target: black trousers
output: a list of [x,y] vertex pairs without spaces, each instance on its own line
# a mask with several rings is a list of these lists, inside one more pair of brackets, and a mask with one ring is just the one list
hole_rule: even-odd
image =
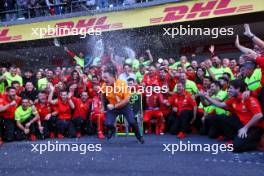
[[2,140],[3,134],[3,120],[1,116],[0,118],[0,140]]
[[221,118],[229,118],[228,116],[224,115],[208,115],[205,120],[203,126],[203,132],[207,135],[208,135],[209,138],[213,138],[213,139],[218,137],[223,134],[220,124],[221,124]]
[[56,123],[57,127],[57,131],[59,134],[63,134],[64,135],[72,138],[76,137],[76,132],[74,128],[74,126],[71,120],[62,120],[58,119]]
[[264,111],[264,87],[262,87],[258,97],[258,99],[260,102],[262,110],[262,114]]
[[0,118],[1,119],[0,122],[1,126],[0,128],[2,139],[7,142],[15,140],[16,127],[16,123],[14,119],[10,119]]
[[[29,134],[30,135],[36,135],[37,126],[37,122],[34,122],[29,128],[30,131],[28,135],[25,134],[24,131],[23,131],[17,127],[16,128],[16,140],[23,140],[27,138]],[[31,116],[31,117],[27,119],[27,120],[20,124],[24,125],[23,126],[34,118],[34,116]]]
[[238,117],[234,116],[229,117],[225,116],[227,117],[218,118],[220,119],[220,127],[224,135],[227,139],[233,139],[234,141],[233,146],[234,144],[234,152],[242,152],[252,150],[256,150],[259,142],[263,133],[263,129],[259,127],[255,126],[248,129],[247,136],[246,138],[239,138],[238,135],[238,130],[242,128],[244,126],[241,122]]
[[174,112],[170,114],[169,119],[170,123],[172,123],[170,130],[171,135],[172,134],[176,134],[180,132],[180,131],[183,132],[187,133],[190,132],[190,128],[191,126],[190,122],[193,117],[193,111],[191,110],[183,110],[178,117],[175,112]]
[[264,133],[262,128],[260,127],[252,127],[248,130],[247,134],[247,138],[239,138],[237,135],[234,139],[234,152],[240,153],[241,152],[253,150],[256,150],[260,141],[261,137]]
[[44,128],[42,135],[39,130],[37,132],[38,136],[43,139],[44,138],[48,138],[50,133],[52,132],[56,133],[56,123],[57,117],[55,116],[51,116],[49,120],[45,120],[41,122],[41,123]]
[[72,122],[74,126],[76,132],[81,132],[82,134],[87,133],[88,129],[87,129],[89,125],[87,120],[86,120],[81,117],[76,117],[72,119]]

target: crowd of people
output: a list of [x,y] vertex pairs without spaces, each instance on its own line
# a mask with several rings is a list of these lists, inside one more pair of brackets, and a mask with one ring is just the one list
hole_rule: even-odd
[[75,12],[79,11],[90,10],[95,10],[120,6],[129,5],[136,3],[147,2],[142,0],[138,1],[134,0],[4,0],[0,2],[0,21],[12,21],[18,19],[31,18],[43,16],[54,15],[58,15]]
[[[77,54],[65,47],[65,51],[77,62],[74,67],[63,68],[59,67],[53,70],[40,68],[36,73],[28,69],[23,73],[15,66],[8,67],[1,65],[0,90],[0,143],[17,140],[30,139],[34,141],[38,139],[71,137],[76,138],[96,132],[99,139],[110,138],[115,134],[115,124],[116,118],[120,113],[124,116],[139,142],[144,143],[143,134],[151,134],[162,135],[167,132],[181,139],[193,133],[198,133],[214,139],[221,140],[234,145],[234,151],[239,152],[264,148],[263,144],[264,124],[263,120],[264,100],[264,55],[264,41],[253,34],[249,25],[244,24],[245,31],[244,35],[248,37],[254,45],[253,50],[241,45],[238,35],[234,44],[243,54],[237,59],[220,58],[217,54],[213,45],[209,49],[210,57],[206,58],[200,62],[193,60],[189,62],[187,57],[182,55],[178,61],[173,58],[154,59],[149,49],[146,53],[135,58],[126,58],[123,63],[115,59],[114,49],[110,47],[98,61],[89,61],[90,65],[86,66],[83,53]],[[143,132],[141,132],[138,121],[135,117],[138,111],[134,111],[130,101],[133,94],[140,94],[142,98],[142,110]],[[111,88],[117,86],[124,88],[121,92],[115,92]],[[151,94],[146,94],[146,88],[151,88]],[[131,87],[135,88],[133,92]]]

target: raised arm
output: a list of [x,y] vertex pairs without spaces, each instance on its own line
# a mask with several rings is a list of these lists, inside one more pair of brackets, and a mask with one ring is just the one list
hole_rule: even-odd
[[259,46],[260,48],[264,48],[264,41],[259,38],[254,34],[252,33],[250,28],[249,24],[244,24],[244,28],[245,30],[244,35],[250,38],[254,43],[255,44]]
[[257,54],[255,51],[249,48],[245,47],[241,45],[239,40],[239,36],[237,34],[236,38],[235,45],[242,53],[247,54]]

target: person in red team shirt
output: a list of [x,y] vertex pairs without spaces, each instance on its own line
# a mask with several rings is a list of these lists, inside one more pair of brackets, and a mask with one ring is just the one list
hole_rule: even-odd
[[104,139],[105,137],[103,131],[103,126],[105,119],[106,116],[104,111],[103,108],[103,104],[99,95],[95,95],[92,100],[92,107],[90,119],[91,121],[96,123],[97,127],[98,138],[100,139]]
[[[145,108],[143,114],[143,120],[146,126],[145,131],[145,133],[151,133],[151,119],[154,118],[156,119],[156,130],[155,130],[157,135],[163,135],[164,133],[165,126],[165,122],[163,114],[161,110],[160,111],[160,106],[163,102],[163,97],[161,93],[157,93],[153,91],[152,90],[151,95],[148,95],[147,92],[143,94],[143,107]],[[154,85],[152,87],[154,91],[154,87],[158,85]]]
[[154,67],[153,65],[149,67],[149,72],[145,74],[141,83],[143,87],[152,86],[154,84],[160,86],[161,84],[161,82],[159,74],[158,75],[155,67],[155,65]]
[[48,102],[53,105],[54,105],[55,110],[58,114],[57,116],[57,120],[56,124],[58,132],[58,138],[64,138],[64,136],[65,134],[69,136],[70,137],[74,137],[76,136],[76,132],[75,131],[74,126],[71,120],[72,118],[71,111],[76,108],[71,98],[72,96],[72,94],[67,92],[68,91],[62,91],[60,92],[60,96],[56,99],[53,100],[54,89],[55,88],[51,86],[50,88],[51,90],[48,98]]
[[17,107],[21,102],[21,98],[16,95],[16,89],[13,87],[8,87],[6,90],[6,94],[3,95],[1,99],[0,97],[0,127],[3,130],[0,129],[2,131],[2,135],[0,131],[0,143],[1,145],[2,141],[13,141],[15,137],[16,122],[15,122],[14,118],[14,114]]
[[52,107],[48,101],[47,96],[48,95],[44,92],[46,91],[42,91],[38,93],[38,98],[36,104],[35,102],[35,106],[37,110],[40,117],[40,122],[44,129],[43,130],[42,134],[40,134],[41,138],[46,138],[49,136],[50,138],[54,138],[55,137],[56,123],[56,118],[57,112],[54,112]]
[[83,131],[83,133],[88,130],[86,129],[87,125],[87,118],[89,114],[90,110],[91,101],[92,100],[88,99],[88,93],[86,92],[82,92],[80,96],[80,98],[72,97],[72,100],[75,106],[74,112],[73,113],[73,117],[72,121],[74,125],[76,132],[76,137],[80,138]]
[[242,152],[250,150],[255,150],[257,147],[261,137],[263,134],[263,120],[263,116],[260,105],[257,99],[251,96],[250,96],[245,99],[242,98],[242,94],[246,89],[246,85],[243,81],[239,80],[232,80],[230,84],[228,91],[229,95],[231,98],[224,102],[220,102],[214,99],[213,99],[202,93],[198,94],[203,97],[211,103],[218,107],[227,109],[232,113],[232,117],[223,117],[219,119],[219,123],[217,126],[223,133],[226,138],[229,139],[234,140],[233,144],[234,148],[234,152]]
[[177,93],[173,95],[167,100],[163,102],[168,106],[172,106],[173,111],[169,118],[172,124],[170,131],[173,134],[177,134],[177,137],[181,139],[186,137],[186,133],[190,131],[191,124],[195,121],[196,117],[197,109],[197,105],[191,94],[185,91],[185,85],[183,82],[179,81],[177,85]]

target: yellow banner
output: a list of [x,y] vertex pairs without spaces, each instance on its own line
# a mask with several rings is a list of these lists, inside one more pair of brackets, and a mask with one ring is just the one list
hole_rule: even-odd
[[33,40],[66,36],[73,35],[82,35],[85,33],[92,35],[99,35],[101,32],[114,30],[134,28],[157,25],[189,21],[213,18],[219,17],[236,15],[248,13],[264,11],[264,0],[213,0],[207,1],[199,0],[197,1],[192,1],[177,3],[173,3],[138,9],[100,14],[92,16],[83,16],[72,18],[49,21],[5,27],[0,27],[0,43],[7,43],[12,42]]

